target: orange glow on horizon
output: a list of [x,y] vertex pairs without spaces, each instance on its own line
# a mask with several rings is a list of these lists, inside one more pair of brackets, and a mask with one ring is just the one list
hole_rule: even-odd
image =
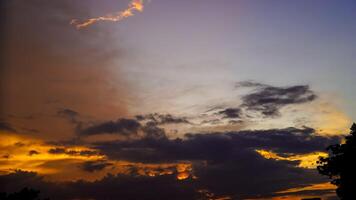
[[276,193],[276,194],[280,194],[293,193],[304,191],[308,191],[325,190],[335,190],[336,188],[336,186],[328,182],[324,183],[322,183],[311,185],[305,187],[293,188],[277,192]]

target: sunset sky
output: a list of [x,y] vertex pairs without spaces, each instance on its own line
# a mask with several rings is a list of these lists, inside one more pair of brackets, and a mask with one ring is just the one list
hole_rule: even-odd
[[298,199],[312,197],[321,197],[326,200],[336,199],[333,186],[315,170],[317,157],[326,155],[325,148],[340,141],[356,118],[356,19],[356,3],[352,0],[189,0],[50,0],[6,0],[1,2],[0,123],[0,192],[12,192],[28,187],[39,189],[44,197],[63,200],[78,199],[169,200],[223,200]]

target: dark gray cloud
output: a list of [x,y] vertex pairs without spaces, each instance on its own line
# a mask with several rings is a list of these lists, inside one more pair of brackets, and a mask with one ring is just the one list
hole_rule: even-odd
[[79,134],[85,136],[95,135],[108,133],[109,134],[118,134],[125,135],[136,134],[139,129],[141,125],[137,120],[131,119],[127,119],[121,118],[123,119],[119,119],[116,121],[110,121],[101,123],[79,130]]
[[[147,120],[149,121],[143,122],[143,120],[149,119],[137,116],[137,120],[135,119],[130,119],[122,118],[115,121],[110,121],[99,123],[95,125],[90,126],[86,128],[78,129],[79,134],[83,136],[97,135],[109,133],[110,134],[117,134],[130,137],[131,136],[138,136],[148,138],[167,138],[164,128],[159,127],[159,125],[170,123],[187,123],[182,121],[184,119],[174,118],[170,115],[156,115],[159,116],[159,120],[153,119]],[[141,131],[142,135],[138,135],[139,131]]]
[[81,169],[85,171],[90,172],[100,171],[104,169],[109,166],[112,166],[113,164],[107,161],[103,160],[100,160],[96,161],[89,161],[85,162],[81,165]]
[[79,151],[73,150],[69,150],[63,147],[58,147],[56,148],[52,148],[48,150],[48,153],[53,154],[65,154],[75,156],[81,155],[79,156],[85,156],[89,157],[92,156],[99,155],[99,152],[90,150],[83,150]]
[[224,106],[220,105],[209,108],[205,113],[205,114],[209,115],[209,112],[214,112],[213,117],[220,116],[223,118],[217,118],[210,120],[204,120],[203,123],[218,124],[224,123],[225,119],[231,119],[229,123],[231,124],[244,123],[248,118],[257,117],[253,114],[258,114],[265,118],[270,117],[277,117],[281,115],[280,110],[284,107],[292,105],[307,103],[315,100],[317,97],[316,93],[310,89],[308,85],[299,85],[287,87],[277,87],[269,85],[262,83],[251,81],[244,81],[236,83],[235,88],[245,88],[252,89],[246,94],[241,97],[242,104],[235,106]]
[[166,139],[167,137],[164,129],[157,126],[156,123],[152,122],[147,122],[142,128],[143,133],[145,138],[162,139]]
[[249,111],[254,111],[260,113],[266,117],[272,117],[279,116],[280,114],[279,110],[284,107],[289,105],[306,103],[315,100],[318,96],[306,85],[300,85],[288,87],[279,87],[269,86],[265,85],[258,88],[251,93],[244,96],[242,98],[243,103],[242,103],[241,107],[245,108]]
[[65,108],[63,109],[61,109],[57,111],[57,115],[60,117],[62,117],[66,119],[75,124],[76,124],[80,123],[78,119],[79,115],[79,113],[71,109]]
[[242,110],[239,108],[227,108],[223,110],[218,112],[218,114],[223,115],[223,118],[241,118],[242,114]]
[[4,121],[1,121],[0,119],[0,131],[1,131],[16,132],[15,128],[14,128],[8,123]]
[[152,113],[154,114],[141,115],[137,115],[136,118],[137,120],[142,121],[147,120],[151,122],[158,124],[156,125],[171,124],[190,124],[186,117],[180,117],[174,116],[170,114],[166,114]]

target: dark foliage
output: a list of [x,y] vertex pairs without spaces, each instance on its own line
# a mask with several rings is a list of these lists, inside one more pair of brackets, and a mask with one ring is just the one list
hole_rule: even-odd
[[318,170],[320,174],[328,176],[337,187],[336,191],[338,196],[343,200],[356,200],[356,124],[354,123],[351,128],[350,135],[345,137],[345,142],[341,144],[332,145],[327,148],[330,153],[328,157],[321,157],[318,162]]
[[[0,200],[40,200],[39,196],[40,192],[40,191],[32,189],[24,188],[21,191],[9,194],[5,193],[0,193]],[[50,200],[48,199],[42,199],[45,200]]]

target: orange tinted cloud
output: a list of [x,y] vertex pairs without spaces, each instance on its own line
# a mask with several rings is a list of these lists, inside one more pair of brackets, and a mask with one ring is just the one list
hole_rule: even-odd
[[178,164],[176,168],[177,168],[177,179],[179,180],[183,180],[188,179],[191,175],[192,168],[191,164],[187,164],[183,163],[182,164]]
[[53,154],[49,152],[54,146],[49,145],[40,140],[11,134],[12,133],[7,133],[1,132],[0,141],[0,171],[3,173],[9,173],[15,170],[19,169],[27,171],[35,171],[41,174],[51,174],[56,173],[62,169],[58,168],[46,167],[45,163],[59,161],[63,162],[70,161],[70,163],[78,163],[83,161],[92,160],[102,159],[104,156],[97,154],[92,154],[90,156],[72,152],[93,151],[89,148],[80,146],[74,146],[66,150],[71,153]]
[[271,151],[265,150],[254,150],[258,153],[263,157],[267,159],[279,160],[294,161],[298,161],[300,162],[298,166],[298,167],[305,168],[313,169],[316,168],[316,162],[320,156],[324,157],[327,156],[327,153],[323,152],[316,152],[305,154],[292,154],[288,156],[282,157],[284,156],[279,156],[279,155]]
[[94,18],[91,18],[81,22],[79,20],[75,19],[74,19],[69,23],[72,25],[76,26],[77,29],[81,29],[89,26],[100,21],[106,21],[117,22],[129,17],[134,16],[134,11],[143,12],[144,7],[143,0],[132,0],[129,4],[128,8],[126,10],[114,13],[112,13],[102,16]]
[[[179,180],[183,180],[194,176],[192,170],[192,164],[183,162],[177,163],[169,163],[151,164],[139,163],[117,160],[110,160],[104,155],[100,154],[93,149],[83,146],[73,146],[67,147],[50,145],[39,139],[35,139],[2,131],[0,137],[0,174],[8,174],[17,170],[30,171],[35,172],[41,175],[45,175],[45,178],[54,181],[68,181],[83,179],[90,181],[98,180],[103,177],[108,173],[121,174],[128,174],[132,173],[132,169],[135,169],[137,175],[142,176],[148,176],[153,177],[165,175],[170,175],[174,176]],[[111,164],[106,168],[93,171],[84,171],[81,167],[84,163],[89,161],[94,163],[103,161]]]

